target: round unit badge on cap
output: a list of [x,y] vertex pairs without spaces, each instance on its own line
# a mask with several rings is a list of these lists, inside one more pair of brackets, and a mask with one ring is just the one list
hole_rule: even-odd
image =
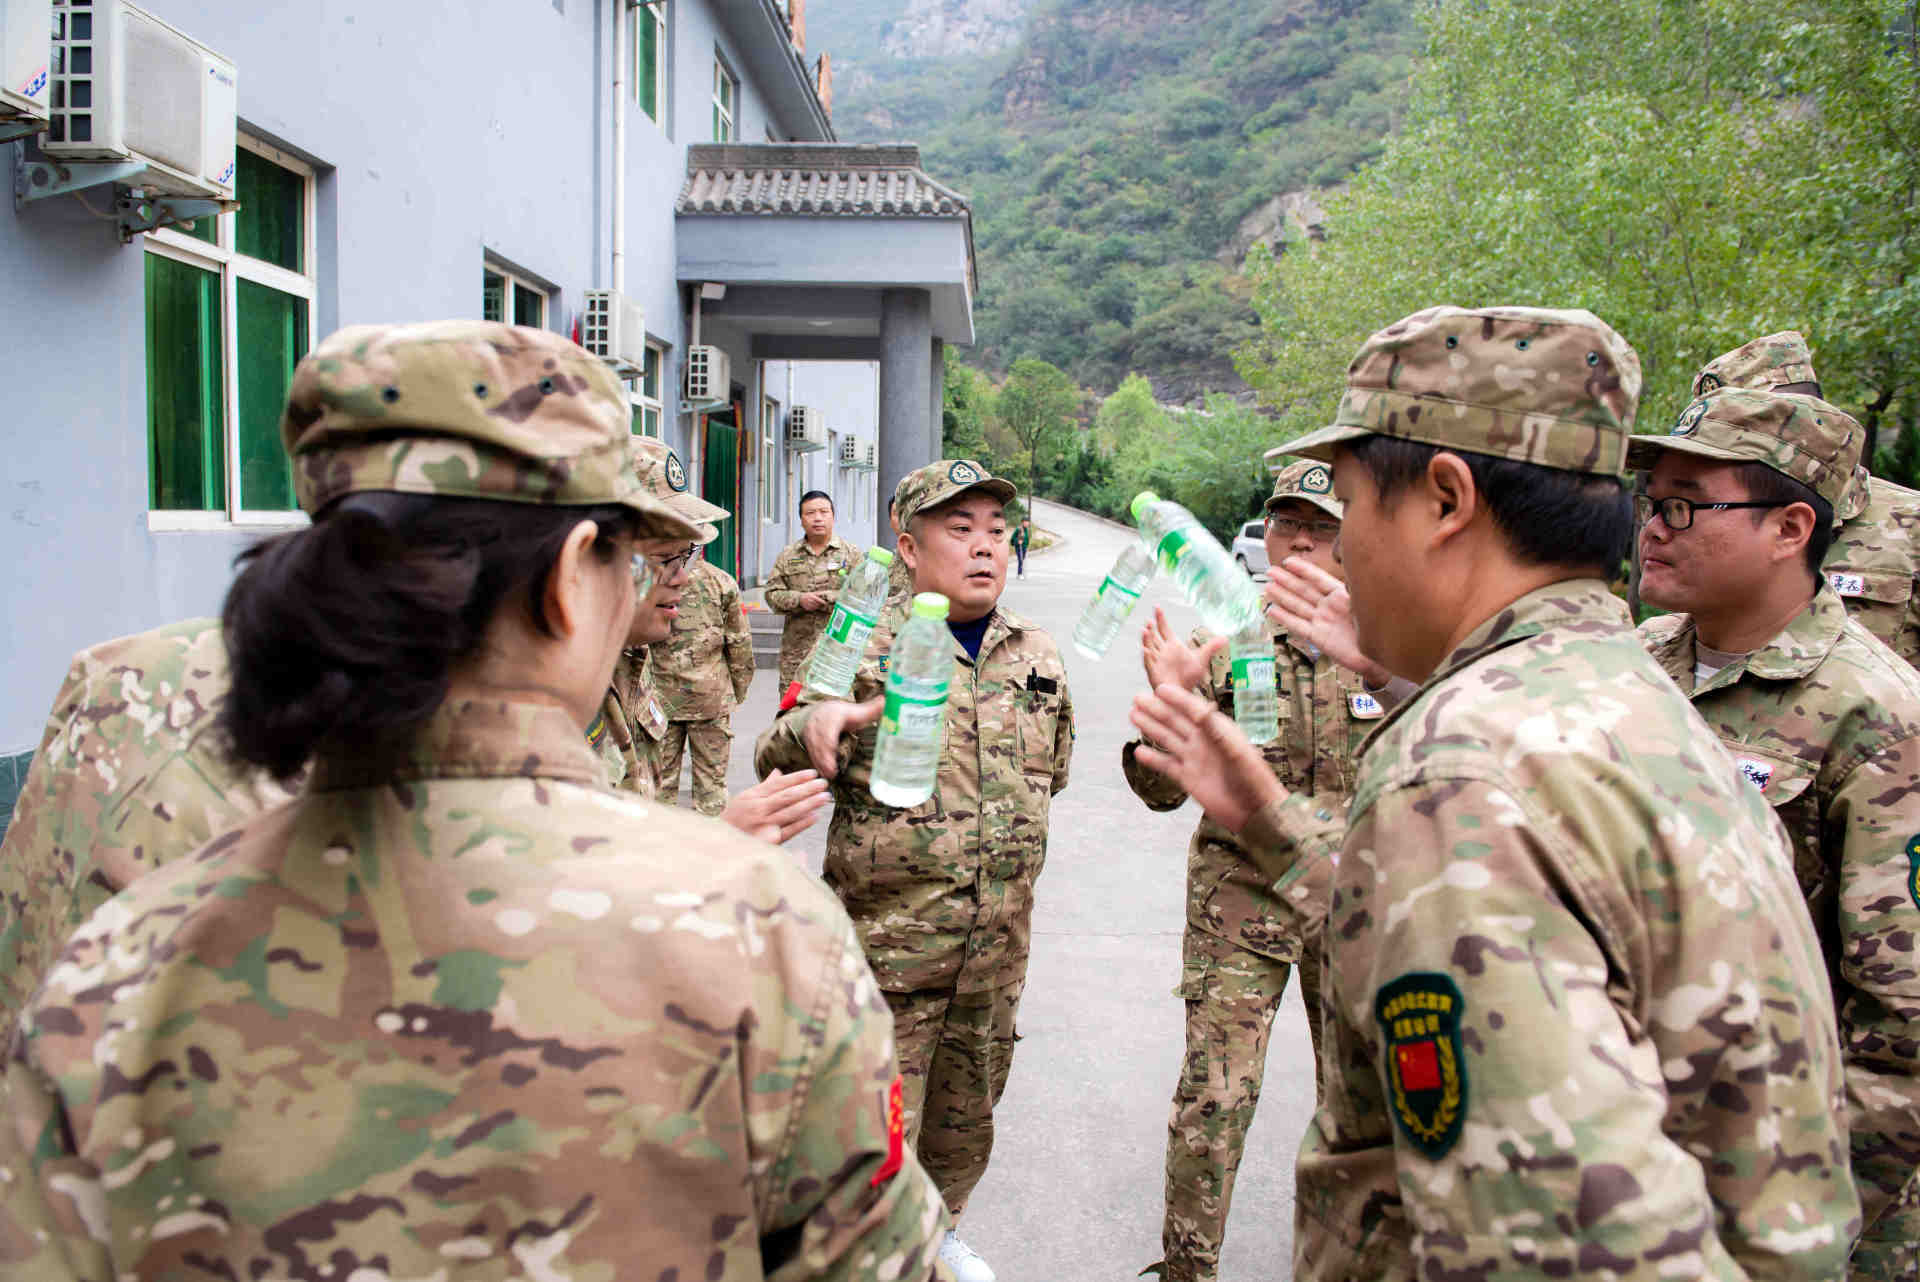
[[1702,394],[1717,390],[1723,386],[1723,380],[1716,374],[1710,371],[1701,373],[1698,377],[1696,390]]
[[665,477],[669,488],[675,492],[685,492],[688,487],[686,472],[676,453],[669,450],[665,465]]
[[1684,436],[1691,434],[1705,414],[1707,407],[1707,399],[1703,397],[1696,400],[1683,411],[1669,435]]
[[1309,470],[1300,479],[1300,489],[1305,492],[1319,494],[1331,493],[1331,474],[1323,465]]
[[978,469],[969,462],[964,460],[956,462],[950,467],[948,475],[950,481],[958,485],[967,485],[975,483],[983,479]]

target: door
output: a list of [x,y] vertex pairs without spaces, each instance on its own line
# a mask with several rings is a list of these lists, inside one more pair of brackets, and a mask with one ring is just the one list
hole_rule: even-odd
[[707,414],[705,418],[704,474],[702,480],[702,493],[707,500],[728,509],[734,517],[718,522],[719,537],[705,548],[706,559],[738,578],[740,574],[738,532],[741,516],[738,491],[739,424],[738,401],[727,409]]

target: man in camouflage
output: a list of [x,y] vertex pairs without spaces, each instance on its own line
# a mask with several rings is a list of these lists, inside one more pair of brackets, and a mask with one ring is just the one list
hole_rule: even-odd
[[[1850,486],[1835,508],[1840,523],[1821,569],[1850,614],[1910,665],[1920,665],[1920,561],[1920,493],[1871,474],[1865,453]],[[1696,399],[1725,386],[1822,397],[1807,341],[1797,331],[1786,331],[1754,340],[1716,358],[1696,374],[1691,391]]]
[[678,796],[681,759],[690,750],[693,759],[692,786],[694,808],[702,814],[718,816],[727,804],[726,776],[732,741],[731,712],[746,696],[754,670],[751,638],[741,605],[738,585],[731,575],[696,554],[667,638],[650,646],[653,681],[668,722],[661,746],[660,792],[669,800]]
[[[875,1282],[943,1277],[932,1257],[945,1221],[937,1195],[904,1147],[887,1012],[840,906],[788,857],[705,819],[611,794],[581,734],[612,656],[607,627],[626,602],[556,575],[553,591],[595,624],[550,635],[566,661],[520,673],[535,684],[495,686],[466,669],[402,754],[321,753],[306,791],[108,902],[80,927],[24,1016],[9,1057],[0,1145],[0,1274],[41,1280],[186,1277],[836,1278]],[[479,322],[346,329],[324,342],[297,368],[283,425],[301,502],[321,530],[333,501],[370,491],[630,511],[642,537],[686,541],[693,528],[633,487],[625,464],[629,407],[610,371],[557,335]]]
[[798,507],[805,535],[779,553],[765,583],[765,597],[768,608],[785,616],[779,660],[779,685],[783,692],[803,675],[805,664],[827,622],[843,582],[860,559],[859,550],[834,532],[833,500],[822,491],[808,491]]
[[[1012,485],[968,460],[940,460],[909,475],[897,490],[901,555],[914,572],[916,590],[948,596],[955,668],[946,710],[945,739],[933,796],[917,808],[896,809],[877,802],[869,792],[887,656],[911,603],[904,595],[890,601],[870,639],[848,702],[809,691],[759,739],[756,769],[815,767],[832,777],[835,801],[823,874],[855,920],[868,959],[893,1011],[910,1136],[956,1221],[987,1166],[993,1138],[993,1111],[1006,1085],[1029,953],[1034,887],[1044,861],[1051,797],[1067,785],[1074,714],[1061,655],[1048,634],[998,604],[1007,573],[1004,505],[1016,494]],[[993,1273],[955,1238],[944,1248],[962,1282],[991,1282]]]
[[[1162,1282],[1204,1282],[1216,1276],[1237,1171],[1260,1096],[1270,1031],[1291,970],[1296,964],[1317,1062],[1320,1040],[1321,939],[1303,940],[1301,924],[1324,918],[1325,905],[1282,904],[1247,856],[1234,834],[1204,815],[1189,845],[1182,982],[1178,992],[1185,1002],[1185,1054],[1170,1108],[1165,1173]],[[1260,750],[1279,783],[1343,812],[1353,790],[1356,748],[1384,713],[1355,675],[1312,646],[1275,630],[1275,670],[1279,715],[1278,736]],[[1306,460],[1281,469],[1266,507],[1265,536],[1269,563],[1296,556],[1338,575],[1334,548],[1342,512],[1327,465]],[[1142,636],[1149,684],[1191,688],[1233,715],[1233,676],[1227,654],[1215,646],[1210,660],[1203,656],[1214,635],[1202,627],[1183,646],[1169,635],[1162,616]],[[1138,764],[1136,739],[1122,750],[1122,771],[1134,793],[1156,812],[1176,809],[1188,796],[1176,782]]]
[[193,619],[94,646],[75,655],[56,699],[0,850],[0,1017],[9,1028],[73,928],[120,889],[161,864],[195,849],[218,832],[288,799],[290,790],[259,771],[233,765],[224,754],[212,727],[228,687],[227,661],[218,619]]
[[1783,832],[1764,801],[1625,623],[1606,585],[1632,530],[1624,467],[1640,383],[1637,356],[1611,329],[1585,311],[1440,308],[1419,312],[1370,337],[1353,363],[1334,425],[1289,447],[1333,466],[1345,512],[1340,547],[1361,647],[1387,670],[1422,683],[1365,744],[1350,815],[1285,790],[1237,728],[1210,703],[1170,685],[1135,701],[1143,764],[1173,773],[1288,891],[1330,879],[1322,1099],[1302,1146],[1296,1178],[1295,1278],[1838,1277],[1860,1218],[1847,1164],[1843,1077],[1832,998]]
[[1811,396],[1726,387],[1700,396],[1683,411],[1668,437],[1636,437],[1629,464],[1651,470],[1641,507],[1641,591],[1648,604],[1680,612],[1651,619],[1639,631],[1650,651],[1727,748],[1744,777],[1780,817],[1792,841],[1798,878],[1821,943],[1840,1024],[1853,1169],[1866,1224],[1850,1270],[1858,1280],[1920,1278],[1920,926],[1920,675],[1871,635],[1820,575],[1835,508],[1852,488],[1865,433],[1844,411]]

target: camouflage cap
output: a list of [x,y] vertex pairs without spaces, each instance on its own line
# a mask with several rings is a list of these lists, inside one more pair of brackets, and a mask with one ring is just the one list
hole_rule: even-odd
[[557,333],[490,322],[449,320],[411,324],[362,325],[340,329],[322,342],[297,365],[281,422],[282,441],[291,459],[300,507],[314,515],[345,493],[387,491],[563,506],[622,504],[638,514],[644,535],[691,539],[694,526],[642,490],[629,463],[630,409],[621,385],[606,365]]
[[1265,510],[1270,513],[1283,501],[1298,500],[1311,504],[1337,519],[1344,519],[1344,508],[1333,492],[1331,466],[1316,460],[1306,460],[1289,465],[1277,472],[1272,492],[1265,505]]
[[1796,331],[1783,331],[1753,340],[1710,361],[1694,376],[1691,392],[1696,399],[1725,386],[1770,391],[1784,385],[1818,382],[1809,348],[1803,335]]
[[1651,468],[1665,450],[1732,462],[1760,462],[1809,487],[1836,507],[1849,489],[1864,441],[1864,432],[1852,418],[1834,406],[1810,396],[1725,387],[1693,401],[1682,412],[1668,436],[1634,437],[1628,463],[1635,468]]
[[1509,307],[1470,309],[1445,306],[1424,309],[1370,336],[1348,368],[1347,386],[1332,425],[1269,451],[1267,457],[1290,454],[1331,462],[1333,446],[1371,435],[1382,435],[1576,472],[1623,476],[1627,438],[1631,433],[1642,380],[1637,354],[1616,332],[1588,311]]
[[971,460],[938,460],[904,476],[897,485],[894,495],[895,513],[903,530],[918,513],[949,501],[963,491],[978,489],[995,495],[1003,504],[1015,500],[1017,489],[1011,482],[991,475],[983,466]]
[[729,510],[709,502],[690,492],[687,474],[677,454],[662,441],[655,438],[635,436],[632,441],[632,453],[636,476],[645,492],[677,515],[698,527],[693,539],[700,544],[710,543],[719,536],[713,523],[731,517]]

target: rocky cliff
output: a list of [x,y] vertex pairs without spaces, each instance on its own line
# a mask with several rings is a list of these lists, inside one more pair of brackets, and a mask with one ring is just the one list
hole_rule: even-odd
[[906,12],[883,28],[882,47],[886,54],[900,58],[920,58],[992,53],[1012,47],[1022,35],[1028,11],[1035,0],[909,0]]

